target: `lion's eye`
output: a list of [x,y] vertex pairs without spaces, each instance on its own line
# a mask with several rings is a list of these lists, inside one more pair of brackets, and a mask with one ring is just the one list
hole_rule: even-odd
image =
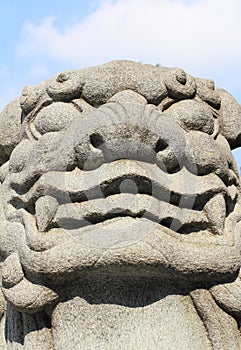
[[73,105],[66,103],[60,102],[56,102],[42,109],[34,120],[33,122],[34,126],[39,133],[44,134],[48,132],[60,131],[61,130],[68,126],[71,120],[80,115],[78,111]]
[[203,102],[192,100],[184,100],[186,101],[181,101],[172,105],[165,113],[170,117],[179,123],[184,129],[193,130],[197,130],[202,131],[211,135],[214,131],[214,119],[212,111],[210,107]]

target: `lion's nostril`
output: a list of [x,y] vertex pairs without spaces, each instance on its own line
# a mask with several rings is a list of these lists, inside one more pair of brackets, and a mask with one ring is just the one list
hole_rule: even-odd
[[101,135],[97,133],[94,133],[90,135],[90,141],[92,145],[96,148],[99,148],[104,142],[104,141]]
[[158,139],[157,143],[156,144],[155,149],[156,153],[157,153],[164,150],[168,147],[168,145],[165,140],[161,139]]

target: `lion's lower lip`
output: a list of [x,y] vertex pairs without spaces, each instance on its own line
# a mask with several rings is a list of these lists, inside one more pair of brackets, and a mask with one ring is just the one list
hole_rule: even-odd
[[[91,225],[99,224],[111,219],[122,217],[143,218],[167,227],[174,231],[181,233],[191,233],[193,229],[201,231],[209,229],[213,230],[213,233],[217,233],[222,234],[222,229],[219,233],[215,228],[215,218],[212,217],[212,221],[211,225],[208,211],[197,211],[185,208],[180,208],[145,194],[136,194],[122,193],[103,198],[95,199],[79,203],[74,203],[62,204],[54,209],[55,213],[52,220],[46,221],[46,212],[36,212],[38,227],[47,230],[54,227],[58,227],[67,230],[73,230],[82,228]],[[46,228],[41,224],[44,222],[46,223]],[[49,208],[54,205],[49,202]],[[52,197],[48,197],[49,201],[52,201]]]
[[59,227],[70,228],[76,226],[85,226],[89,224],[93,224],[105,221],[105,220],[117,217],[126,216],[144,218],[146,218],[154,222],[159,223],[164,219],[171,218],[175,218],[180,227],[185,223],[191,222],[201,222],[204,224],[208,222],[203,212],[193,212],[191,216],[189,210],[179,208],[157,199],[148,195],[140,194],[133,194],[123,193],[110,196],[106,198],[90,200],[86,202],[65,204],[60,206],[57,211],[53,221],[58,224]]

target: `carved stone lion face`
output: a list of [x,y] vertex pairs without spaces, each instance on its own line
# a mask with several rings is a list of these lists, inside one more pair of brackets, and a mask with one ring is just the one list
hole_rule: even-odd
[[236,275],[240,266],[240,185],[238,172],[229,146],[237,146],[237,128],[230,129],[227,124],[236,117],[231,115],[225,102],[230,96],[221,90],[216,91],[212,82],[192,78],[181,70],[139,65],[132,62],[112,62],[100,67],[62,74],[43,83],[38,87],[24,90],[22,100],[23,117],[21,141],[12,152],[9,163],[9,173],[3,184],[4,215],[6,228],[2,238],[2,253],[5,257],[17,250],[25,275],[47,285],[60,284],[64,281],[82,277],[89,273],[105,273],[123,276],[153,276],[163,279],[211,284],[228,281]]

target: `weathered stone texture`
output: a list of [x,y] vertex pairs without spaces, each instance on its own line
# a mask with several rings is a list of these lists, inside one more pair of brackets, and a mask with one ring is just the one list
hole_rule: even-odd
[[114,61],[101,66],[60,73],[36,86],[28,86],[23,91],[22,97],[9,104],[0,114],[0,222],[0,247],[2,284],[0,298],[0,349],[44,349],[150,350],[240,350],[241,290],[240,271],[241,259],[241,198],[240,177],[230,149],[241,146],[241,107],[228,92],[215,88],[214,81],[191,77],[179,68],[156,67],[127,61]]

